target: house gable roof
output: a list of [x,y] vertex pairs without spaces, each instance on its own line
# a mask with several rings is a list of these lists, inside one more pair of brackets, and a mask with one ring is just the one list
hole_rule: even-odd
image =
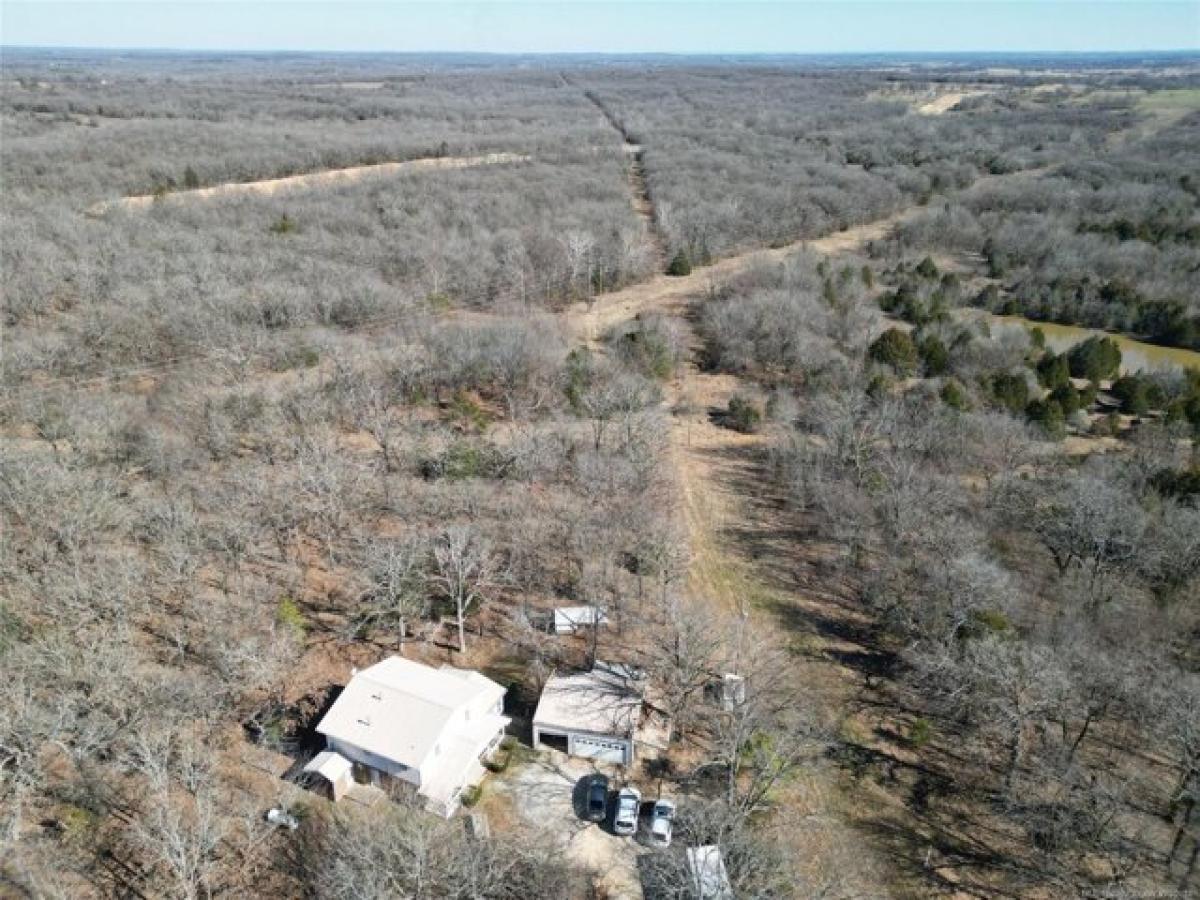
[[457,712],[464,707],[492,708],[505,692],[504,688],[479,673],[445,666],[437,669],[399,657],[392,657],[355,674],[318,726],[317,731],[325,736],[410,768],[420,768]]

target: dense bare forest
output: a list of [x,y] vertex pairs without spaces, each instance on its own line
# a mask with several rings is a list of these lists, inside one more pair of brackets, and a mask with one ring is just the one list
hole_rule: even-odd
[[[1200,887],[1200,331],[1200,63],[1192,57],[916,61],[240,56],[5,51],[0,92],[3,322],[0,383],[0,893],[32,897],[702,897],[685,848],[716,844],[736,897],[1188,896]],[[472,829],[418,812],[402,797],[369,807],[325,800],[299,775],[319,747],[312,727],[351,672],[391,654],[481,671],[508,689],[505,759],[467,799]],[[530,746],[529,720],[547,678],[600,660],[628,663],[646,674],[646,711],[670,722],[670,741],[621,777],[679,805],[668,850],[585,826],[573,810],[565,759]],[[555,606],[598,606],[610,625],[565,638],[539,624]],[[747,686],[737,703],[714,702],[713,685],[732,672]],[[264,818],[285,810],[295,830]]]

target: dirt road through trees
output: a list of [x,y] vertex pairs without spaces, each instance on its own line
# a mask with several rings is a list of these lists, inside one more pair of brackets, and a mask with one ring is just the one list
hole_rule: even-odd
[[196,200],[248,195],[270,196],[281,190],[326,186],[355,182],[369,176],[468,168],[526,161],[531,158],[527,155],[503,152],[461,157],[431,157],[350,167],[249,182],[236,182],[189,190],[133,196],[107,203],[98,204],[89,210],[90,215],[101,214],[112,208],[143,209],[160,200]]
[[[608,123],[622,138],[624,150],[629,161],[628,175],[631,191],[631,201],[634,211],[645,226],[654,257],[656,270],[660,272],[666,268],[668,252],[667,244],[659,225],[653,201],[646,181],[642,146],[634,140],[623,124],[593,91],[584,91],[584,95],[599,111]],[[563,75],[563,83],[569,86],[576,86]]]
[[[701,341],[691,324],[691,304],[722,281],[755,265],[779,264],[800,248],[831,255],[859,251],[872,241],[884,238],[894,226],[925,211],[927,206],[916,205],[822,238],[727,257],[682,277],[660,276],[569,309],[563,319],[574,339],[602,350],[604,335],[639,316],[652,312],[673,318],[686,347],[683,360],[665,388],[664,405],[672,417],[668,453],[679,500],[681,526],[688,540],[689,564],[683,590],[688,603],[699,604],[719,616],[744,617],[784,636],[780,622],[794,623],[811,613],[816,621],[846,621],[842,634],[854,634],[865,626],[860,614],[837,602],[837,585],[810,585],[792,533],[788,509],[772,489],[764,467],[764,435],[740,433],[720,424],[720,413],[743,385],[736,376],[704,370]],[[803,626],[788,641],[804,643],[804,652],[795,654],[793,674],[817,709],[835,718],[851,711],[859,685],[857,673],[839,661],[839,656],[865,651],[847,639],[818,634]],[[836,864],[854,823],[863,814],[858,796],[848,796],[833,770],[822,769],[807,774],[790,804],[797,815],[834,823],[817,838],[795,836],[798,853],[818,867]],[[864,843],[855,853],[859,872],[880,868],[882,854]],[[875,811],[881,816],[903,818],[903,810]],[[982,178],[977,184],[1033,173]]]

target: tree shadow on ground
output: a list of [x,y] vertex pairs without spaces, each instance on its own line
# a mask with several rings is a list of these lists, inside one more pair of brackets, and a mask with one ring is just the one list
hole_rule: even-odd
[[[1012,835],[995,827],[989,791],[971,786],[988,784],[989,774],[955,751],[962,743],[960,725],[939,720],[934,740],[918,748],[911,745],[895,722],[923,714],[919,705],[906,698],[896,682],[903,668],[900,653],[855,594],[851,578],[835,579],[803,551],[822,539],[772,486],[764,451],[752,444],[691,450],[701,455],[724,489],[736,494],[746,510],[719,529],[718,536],[739,563],[752,569],[755,581],[778,596],[768,597],[765,604],[776,626],[798,637],[819,638],[818,649],[807,651],[802,640],[800,652],[861,676],[858,696],[845,698],[846,712],[867,711],[876,724],[870,733],[880,747],[842,741],[832,759],[855,782],[868,779],[897,802],[869,809],[856,823],[906,876],[936,892],[950,891],[977,897],[1017,897],[1030,885],[1045,882],[1046,873]],[[908,748],[907,759],[885,749],[889,746]]]
[[331,686],[310,694],[291,704],[272,701],[259,708],[242,723],[244,736],[252,744],[275,750],[291,758],[292,762],[282,776],[283,780],[294,781],[301,775],[304,766],[325,747],[324,737],[316,731],[316,727],[343,691],[343,686]]
[[[1019,897],[1027,885],[1043,883],[1047,873],[1035,863],[1004,848],[1012,844],[1015,835],[986,820],[994,798],[986,789],[974,789],[939,766],[901,759],[874,747],[846,743],[830,754],[854,781],[868,780],[900,801],[897,805],[880,804],[873,812],[858,819],[856,823],[890,859],[897,869],[937,890],[952,888],[968,896],[991,897]],[[1002,875],[1009,887],[997,886],[996,875]],[[968,809],[982,810],[977,815]]]
[[[804,525],[778,494],[766,488],[769,476],[760,450],[752,445],[701,451],[733,492],[749,506],[748,514],[720,528],[718,535],[731,548],[742,563],[753,568],[755,579],[767,589],[791,596],[788,602],[770,602],[770,612],[778,625],[798,635],[814,635],[841,646],[822,650],[824,656],[838,664],[861,674],[869,684],[873,679],[887,679],[896,676],[900,660],[895,650],[887,646],[882,629],[872,621],[854,597],[830,589],[828,574],[823,572],[819,586],[809,576],[813,565],[798,552],[813,536],[812,530]],[[797,595],[811,602],[790,602]]]

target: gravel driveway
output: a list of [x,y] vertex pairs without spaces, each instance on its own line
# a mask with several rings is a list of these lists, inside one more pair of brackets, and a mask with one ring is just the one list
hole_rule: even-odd
[[589,760],[575,759],[552,750],[541,750],[537,757],[516,767],[495,784],[497,792],[507,794],[521,818],[550,837],[560,836],[565,851],[573,861],[594,872],[613,898],[642,898],[637,861],[639,855],[647,851],[632,838],[617,837],[609,829],[609,823],[590,823],[581,816],[585,804],[587,779],[598,771],[610,777],[610,790],[618,789],[623,782],[615,766],[595,766]]

